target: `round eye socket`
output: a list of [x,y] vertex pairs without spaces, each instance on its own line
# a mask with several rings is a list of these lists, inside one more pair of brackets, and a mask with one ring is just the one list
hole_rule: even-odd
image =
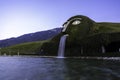
[[76,20],[71,24],[73,25],[77,25],[81,23],[81,21],[77,20]]

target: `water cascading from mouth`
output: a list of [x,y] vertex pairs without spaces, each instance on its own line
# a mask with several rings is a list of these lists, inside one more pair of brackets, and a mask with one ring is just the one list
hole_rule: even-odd
[[56,57],[60,58],[64,58],[65,46],[66,39],[68,35],[68,34],[64,35],[60,38],[60,39],[58,51],[58,56]]

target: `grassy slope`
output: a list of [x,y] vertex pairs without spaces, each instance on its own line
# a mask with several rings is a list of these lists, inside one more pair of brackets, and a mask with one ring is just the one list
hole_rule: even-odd
[[[115,40],[113,41],[118,40],[120,40],[120,36],[119,38],[120,32],[120,23],[110,23],[106,22],[102,22],[100,23],[95,23],[93,28],[92,28],[91,32],[88,36],[88,41],[89,39],[90,38],[97,35],[100,37],[98,38],[102,37],[102,39],[106,40],[106,38],[108,42],[110,38],[110,42],[111,41]],[[97,38],[97,37],[96,36],[96,38]]]
[[101,33],[109,33],[116,32],[120,32],[120,23],[111,23],[104,22],[100,23],[97,23],[95,26],[96,29]]
[[[25,54],[23,55],[30,54],[28,55],[36,54],[38,50],[40,50],[41,47],[44,42],[48,42],[46,41],[38,41],[36,42],[30,42],[16,45],[4,48],[1,49],[1,55],[5,54],[10,55],[17,55],[19,53],[21,55],[22,55]],[[49,40],[48,39],[48,41],[49,41]]]

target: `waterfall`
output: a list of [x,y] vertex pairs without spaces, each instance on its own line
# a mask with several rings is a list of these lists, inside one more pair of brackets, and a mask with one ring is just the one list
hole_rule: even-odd
[[65,47],[66,37],[67,39],[68,34],[64,35],[63,35],[60,39],[58,51],[58,58],[63,58],[64,57]]
[[105,47],[104,46],[100,47],[102,48],[102,53],[105,53]]

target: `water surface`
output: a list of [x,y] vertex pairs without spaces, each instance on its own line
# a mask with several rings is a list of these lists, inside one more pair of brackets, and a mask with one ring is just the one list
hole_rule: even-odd
[[71,58],[64,58],[60,59],[56,58],[49,58],[31,57],[0,57],[0,80],[120,80],[120,63],[119,59],[117,60],[112,59],[104,60],[98,59],[100,60],[94,59],[89,59]]

